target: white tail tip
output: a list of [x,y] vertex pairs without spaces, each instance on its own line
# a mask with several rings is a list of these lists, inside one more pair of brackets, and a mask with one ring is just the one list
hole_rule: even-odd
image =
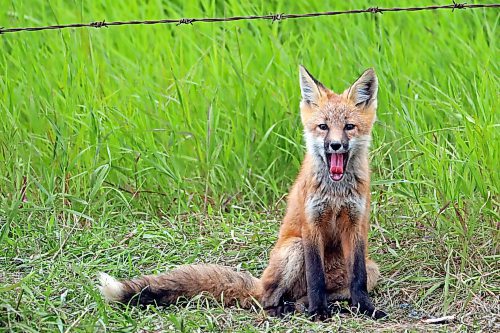
[[109,302],[120,301],[122,297],[123,293],[123,284],[111,276],[107,274],[102,272],[99,276],[100,284],[99,289],[104,298]]

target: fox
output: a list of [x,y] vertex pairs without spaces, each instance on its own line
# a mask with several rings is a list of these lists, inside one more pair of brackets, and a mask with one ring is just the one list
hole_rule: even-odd
[[120,281],[105,273],[101,273],[99,289],[106,300],[111,302],[167,305],[176,303],[180,299],[206,294],[223,301],[224,306],[236,304],[247,309],[257,302],[267,314],[279,317],[301,309],[313,318],[324,320],[331,315],[327,302],[347,299],[353,310],[376,319],[387,317],[386,312],[375,308],[369,294],[376,286],[380,277],[379,267],[368,255],[368,241],[370,206],[370,184],[369,151],[372,128],[376,119],[378,82],[374,69],[369,68],[349,87],[341,94],[335,93],[312,76],[306,68],[299,65],[299,80],[301,93],[300,116],[303,127],[306,152],[298,175],[289,192],[285,215],[280,225],[278,239],[270,254],[269,262],[259,279],[249,273],[214,264],[199,264],[183,265],[163,274],[142,276],[134,279]]

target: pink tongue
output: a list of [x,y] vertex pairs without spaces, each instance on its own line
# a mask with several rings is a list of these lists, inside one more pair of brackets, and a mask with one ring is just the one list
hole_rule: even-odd
[[344,155],[342,154],[335,154],[335,153],[331,155],[330,172],[334,179],[340,179],[344,173],[343,168],[343,163]]

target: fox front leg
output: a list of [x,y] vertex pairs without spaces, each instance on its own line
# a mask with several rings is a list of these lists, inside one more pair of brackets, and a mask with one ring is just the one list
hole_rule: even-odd
[[388,316],[384,311],[376,310],[368,294],[367,285],[366,255],[365,252],[365,242],[361,239],[355,238],[352,243],[353,247],[343,244],[344,253],[347,258],[346,262],[348,263],[348,275],[350,278],[350,285],[351,305],[354,309],[375,319],[379,319]]
[[309,304],[308,313],[315,318],[322,320],[326,319],[329,313],[328,310],[326,288],[324,265],[324,254],[322,238],[320,233],[313,225],[305,228],[303,235],[304,257],[306,274],[307,292]]

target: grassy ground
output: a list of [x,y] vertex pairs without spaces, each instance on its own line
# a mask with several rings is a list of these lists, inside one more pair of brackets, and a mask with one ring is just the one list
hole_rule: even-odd
[[[0,331],[256,331],[401,330],[474,331],[500,329],[499,205],[499,77],[497,37],[498,10],[454,11],[345,16],[271,22],[124,27],[22,33],[0,36]],[[297,72],[300,62],[326,84],[340,92],[367,67],[375,67],[380,79],[379,110],[372,153],[373,187],[371,254],[379,262],[384,277],[373,301],[392,316],[382,323],[343,314],[326,323],[312,323],[300,315],[284,320],[268,319],[262,312],[225,308],[199,298],[187,306],[128,308],[105,304],[95,288],[97,272],[104,271],[119,277],[161,272],[182,263],[207,262],[237,266],[259,275],[266,265],[284,211],[283,199],[300,165],[303,149],[298,111],[299,94]],[[75,22],[301,12],[370,7],[375,2],[361,1],[352,2],[218,1],[127,1],[119,4],[107,1],[1,1],[0,26],[10,27]],[[454,322],[443,326],[425,326],[422,317],[456,315]],[[378,6],[394,6],[396,1],[377,1]],[[416,1],[397,1],[397,5],[415,5]],[[435,1],[418,1],[419,6]]]

